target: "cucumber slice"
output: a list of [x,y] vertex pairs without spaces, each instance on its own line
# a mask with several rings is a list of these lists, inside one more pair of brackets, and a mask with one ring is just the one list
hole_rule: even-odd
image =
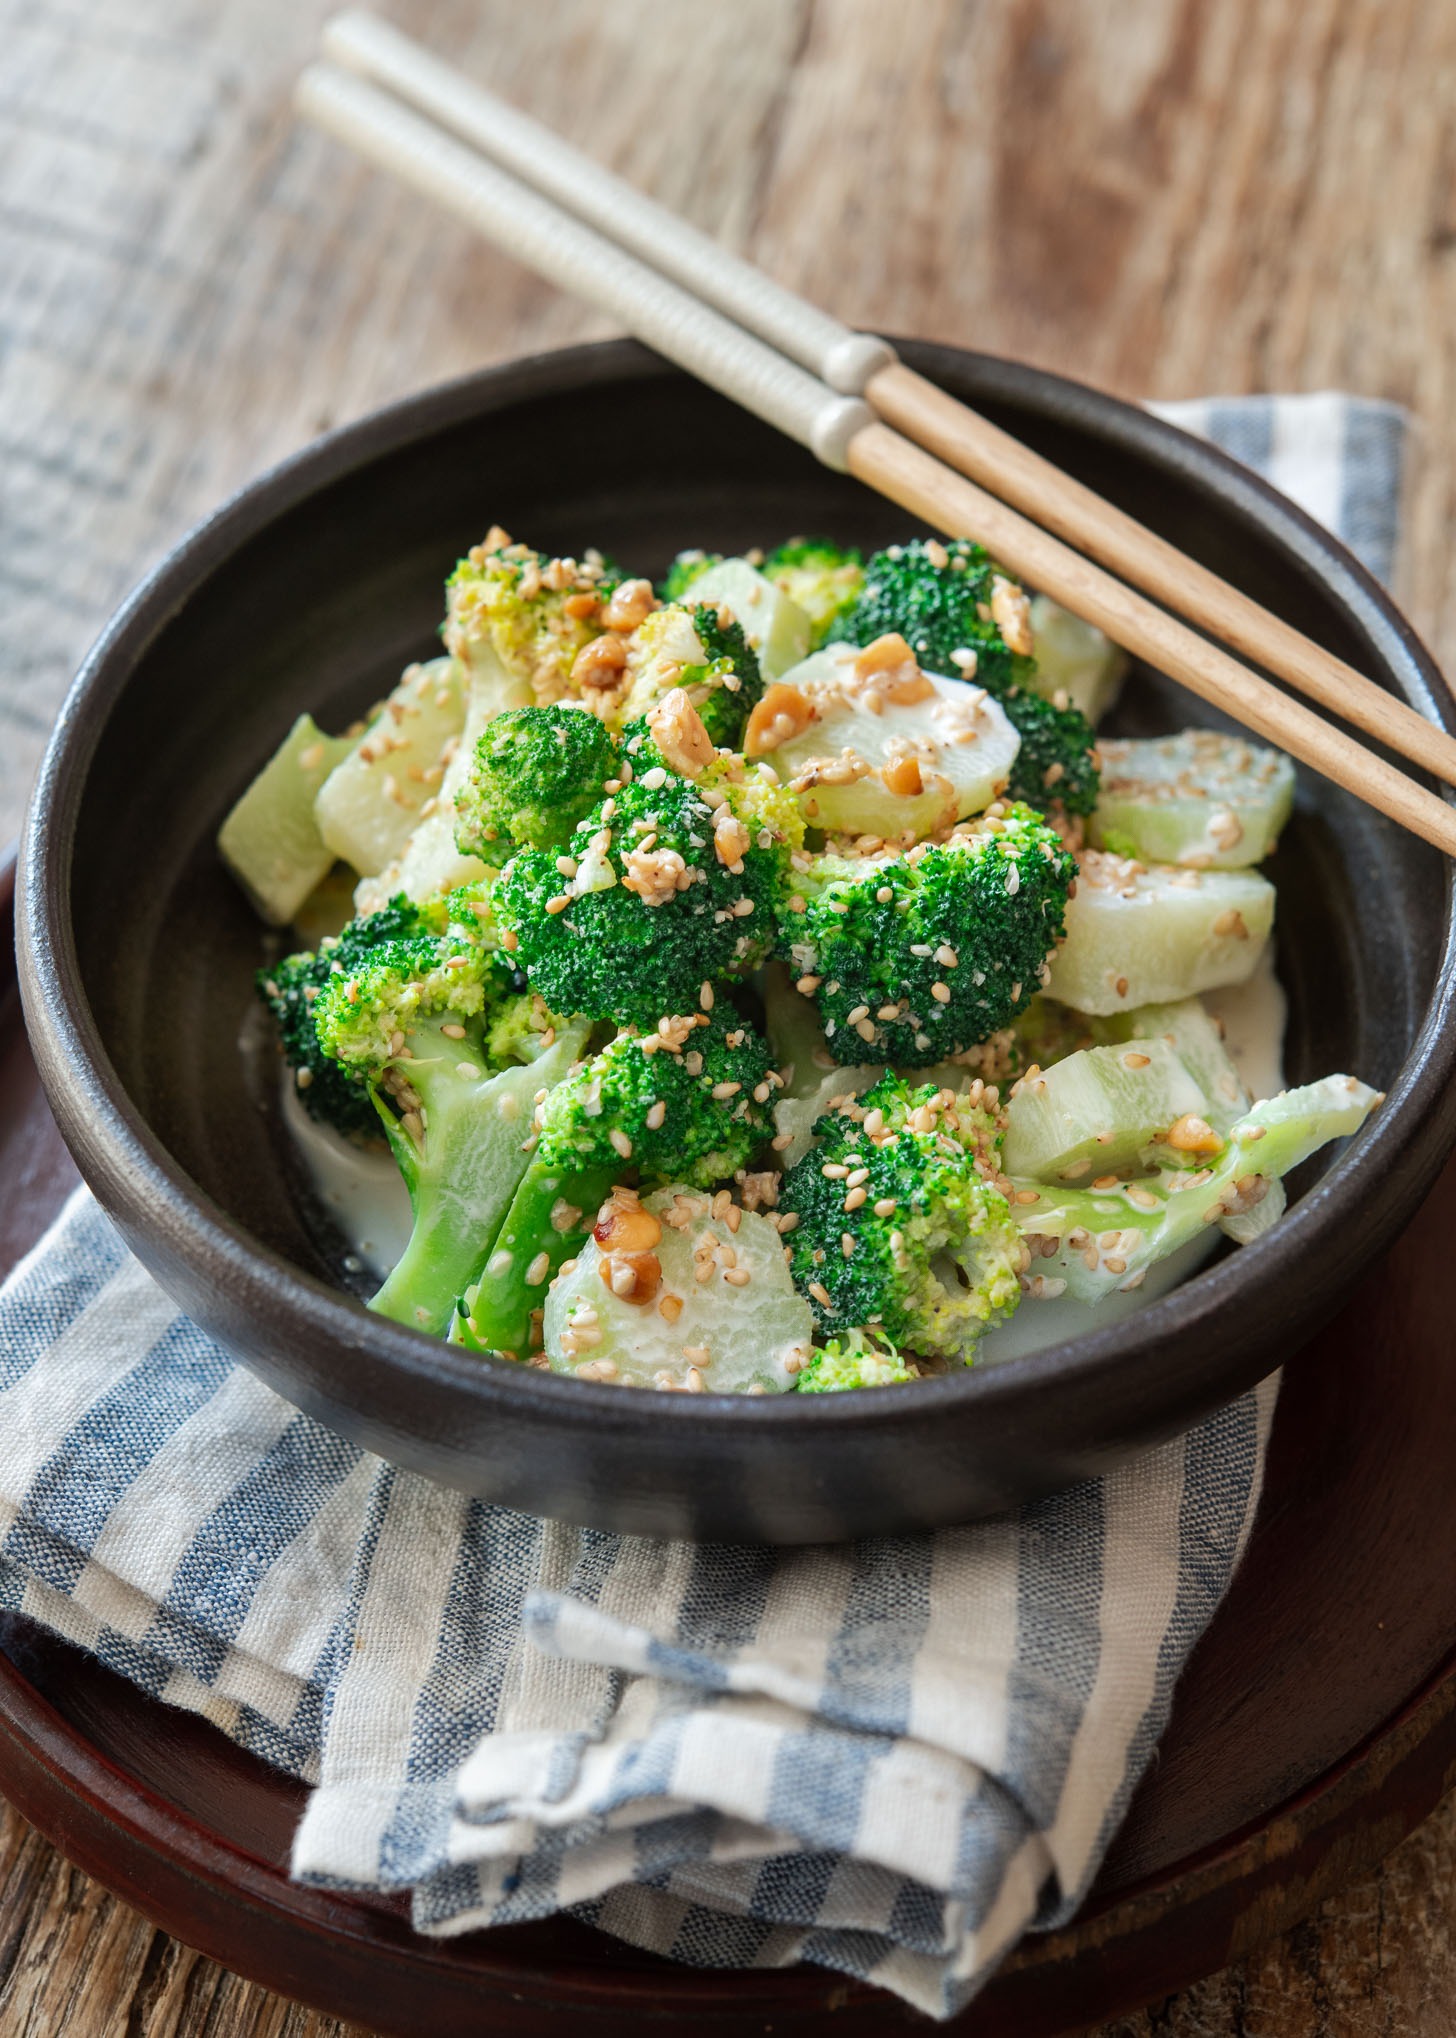
[[1168,1042],[1189,1071],[1206,1101],[1201,1114],[1214,1129],[1224,1134],[1247,1109],[1252,1099],[1225,1044],[1222,1027],[1197,997],[1171,1003],[1147,1006],[1092,1022],[1091,1031],[1099,1043],[1114,1044],[1149,1038]]
[[1102,1016],[1144,1005],[1181,999],[1218,986],[1245,980],[1255,968],[1274,922],[1274,887],[1252,871],[1200,871],[1142,864],[1094,850],[1082,854],[1076,892],[1066,911],[1066,939],[1052,956],[1046,988],[1053,997],[1083,1013]]
[[453,659],[443,658],[410,667],[352,752],[325,781],[314,807],[319,831],[332,853],[352,865],[363,877],[376,874],[401,855],[427,801],[440,793],[446,744],[459,737],[466,716],[462,668]]
[[806,725],[770,750],[769,763],[799,795],[807,821],[829,832],[877,835],[892,842],[920,837],[984,810],[1006,787],[1021,741],[997,702],[984,691],[957,680],[904,667],[882,674],[864,666],[865,654],[852,645],[834,644],[814,654],[783,676],[788,706],[806,720]]
[[1193,1170],[1163,1169],[1134,1181],[1084,1190],[1027,1183],[1028,1200],[1013,1198],[1011,1208],[1032,1252],[1031,1277],[1041,1280],[1043,1296],[1066,1294],[1088,1301],[1139,1286],[1150,1266],[1215,1225],[1227,1226],[1251,1215],[1267,1197],[1271,1185],[1328,1142],[1357,1132],[1381,1096],[1355,1078],[1334,1076],[1257,1103],[1235,1123],[1223,1150],[1209,1166]]
[[1198,868],[1241,868],[1256,864],[1271,852],[1291,812],[1295,781],[1294,767],[1288,756],[1215,731],[1191,730],[1175,736],[1145,740],[1105,740],[1099,744],[1102,783],[1089,831],[1094,844],[1147,860]]
[[662,1235],[652,1247],[660,1276],[643,1301],[622,1299],[603,1277],[604,1254],[593,1237],[551,1284],[545,1307],[543,1339],[552,1370],[625,1385],[718,1393],[783,1392],[793,1387],[813,1344],[813,1310],[792,1286],[779,1233],[766,1217],[751,1211],[736,1212],[736,1230],[713,1212],[713,1195],[674,1185],[644,1199],[642,1208],[660,1221]]
[[1007,1108],[1007,1131],[1002,1163],[1007,1175],[1049,1182],[1071,1181],[1124,1168],[1135,1161],[1141,1149],[1160,1140],[1179,1117],[1206,1115],[1207,1101],[1190,1071],[1166,1039],[1139,1037],[1122,1044],[1094,1047],[1073,1054],[1018,1084]]
[[321,835],[315,817],[315,801],[325,780],[354,747],[351,739],[325,737],[308,714],[300,716],[270,761],[252,782],[224,821],[218,837],[219,853],[260,915],[272,925],[287,925],[333,865],[334,855]]
[[1028,683],[1037,692],[1050,700],[1060,693],[1094,725],[1114,705],[1129,663],[1127,654],[1096,627],[1069,612],[1043,594],[1031,598],[1030,613],[1036,668]]
[[765,680],[776,680],[809,654],[812,636],[811,619],[795,601],[742,558],[730,558],[708,567],[681,598],[687,604],[722,604],[731,611],[758,657]]

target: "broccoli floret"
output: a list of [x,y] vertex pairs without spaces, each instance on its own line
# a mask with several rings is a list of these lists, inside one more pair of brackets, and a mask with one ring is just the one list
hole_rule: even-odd
[[970,1362],[984,1329],[1016,1308],[1027,1254],[1005,1196],[993,1184],[1002,1135],[1000,1120],[965,1096],[929,1085],[916,1089],[890,1071],[860,1097],[818,1121],[818,1143],[784,1176],[778,1207],[798,1219],[786,1236],[790,1268],[796,1284],[812,1303],[821,1335],[831,1337],[869,1327],[908,1350]]
[[550,704],[574,692],[572,673],[579,654],[604,631],[599,609],[620,578],[600,560],[547,559],[496,529],[460,561],[447,582],[447,612],[442,634],[447,649],[476,674],[484,667],[504,667],[509,676],[530,688],[538,702]]
[[830,630],[830,637],[864,645],[890,632],[903,636],[923,668],[948,676],[960,675],[989,691],[998,700],[1021,737],[1022,747],[1010,784],[1011,796],[1041,807],[1057,799],[1071,812],[1088,813],[1096,803],[1098,783],[1094,730],[1078,709],[1041,698],[1031,684],[1035,669],[1027,598],[980,546],[966,541],[917,540],[876,553],[869,563],[861,596]]
[[1008,796],[1040,808],[1059,801],[1069,813],[1090,814],[1096,806],[1099,789],[1099,768],[1093,726],[1077,708],[1047,700],[1023,683],[1002,695],[1000,704],[1022,741],[1008,784]]
[[1044,965],[1063,932],[1067,897],[1078,866],[1050,825],[1024,805],[996,806],[956,830],[944,843],[920,843],[901,857],[821,857],[795,873],[805,910],[783,914],[781,940],[797,980],[813,994],[831,1053],[844,1064],[881,1060],[903,1067],[923,1067],[973,1047],[1010,1024],[1041,987]]
[[866,575],[860,551],[841,548],[826,539],[795,538],[771,551],[759,570],[809,615],[813,630],[810,649],[818,649],[829,637],[837,621],[856,605],[863,589]]
[[399,1321],[439,1334],[448,1327],[459,1295],[477,1278],[495,1228],[527,1163],[522,1144],[535,1091],[563,1069],[588,1038],[588,1022],[538,1032],[517,1025],[509,1040],[519,1053],[536,1049],[535,1062],[498,1069],[490,1059],[485,1036],[515,981],[507,958],[481,941],[451,933],[389,941],[335,974],[317,1001],[316,1026],[321,1051],[365,1082],[410,1193],[414,1217],[411,1242],[370,1306]]
[[622,1024],[654,1024],[660,1015],[711,1007],[711,984],[754,969],[773,941],[774,917],[787,873],[788,849],[763,826],[756,834],[711,803],[697,785],[657,764],[635,776],[577,827],[564,858],[544,850],[524,850],[504,869],[493,896],[497,915],[531,984],[553,1008]]
[[664,1019],[646,1035],[623,1033],[549,1092],[536,1110],[537,1146],[492,1245],[479,1286],[464,1298],[454,1334],[462,1343],[524,1357],[529,1344],[532,1312],[543,1305],[550,1276],[581,1249],[610,1190],[631,1172],[648,1185],[670,1181],[705,1188],[740,1169],[771,1129],[769,1106],[774,1082],[768,1045],[742,1019],[701,1014]]
[[316,1002],[335,976],[358,965],[374,947],[437,930],[438,908],[420,908],[400,894],[379,912],[354,918],[339,934],[322,940],[317,950],[297,952],[256,973],[258,992],[278,1023],[280,1045],[287,1063],[294,1071],[299,1096],[312,1117],[341,1133],[355,1137],[379,1134],[379,1125],[367,1084],[355,1071],[329,1059],[320,1046],[315,1025]]
[[690,549],[678,553],[656,591],[665,604],[681,603],[695,581],[713,566],[721,563],[723,555],[698,549]]
[[704,604],[693,607],[679,604],[654,610],[633,633],[627,648],[627,682],[616,711],[623,722],[635,722],[678,688],[686,693],[715,747],[737,748],[748,717],[764,691],[758,660],[736,620],[720,625],[717,607]]
[[821,1393],[895,1384],[916,1379],[920,1376],[906,1364],[901,1354],[889,1340],[868,1330],[856,1328],[830,1339],[825,1345],[816,1347],[796,1380],[796,1392]]
[[503,862],[517,847],[561,848],[578,822],[601,800],[605,782],[616,774],[617,746],[605,725],[585,707],[555,704],[508,710],[494,717],[478,741],[469,775],[456,797],[456,843],[462,853],[477,855],[490,864]]

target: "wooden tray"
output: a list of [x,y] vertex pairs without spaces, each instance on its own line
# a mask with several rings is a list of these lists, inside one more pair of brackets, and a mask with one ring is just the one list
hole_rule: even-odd
[[[1450,1322],[1456,1295],[1456,1165],[1451,1166],[1406,1236],[1334,1326],[1289,1363],[1273,1439],[1264,1505],[1241,1573],[1184,1676],[1167,1736],[1077,1924],[1019,1949],[956,2027],[979,2038],[1052,2038],[1176,1991],[1295,1922],[1350,1877],[1378,1861],[1426,1816],[1456,1776],[1456,1487],[1448,1466],[1456,1403]],[[288,1843],[305,1793],[192,1716],[165,1708],[20,1617],[0,1620],[0,1789],[62,1852],[177,1938],[279,1992],[398,2038],[572,2030],[629,2038],[646,2023],[720,2033],[870,2034],[924,2023],[885,1994],[811,1968],[749,1974],[705,1972],[656,1960],[566,1919],[436,1943],[411,1933],[404,1903],[298,1889],[287,1880]],[[0,1273],[34,1242],[76,1180],[40,1093],[23,1035],[8,946],[0,990]],[[12,878],[0,872],[0,913],[9,918]]]

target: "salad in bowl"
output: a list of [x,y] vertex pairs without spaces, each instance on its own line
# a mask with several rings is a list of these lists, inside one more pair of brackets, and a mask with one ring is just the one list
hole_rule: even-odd
[[1292,807],[1294,768],[1279,754],[1210,729],[1136,741],[1096,736],[1121,680],[1122,657],[1093,629],[1024,590],[973,544],[917,538],[867,557],[816,539],[731,559],[685,550],[658,586],[598,556],[547,558],[496,527],[449,576],[441,657],[414,665],[366,721],[334,738],[303,715],[222,826],[220,852],[275,935],[258,984],[283,1059],[288,1121],[323,1198],[378,1285],[372,1308],[455,1345],[598,1383],[692,1393],[765,1395],[899,1386],[964,1365],[993,1363],[1110,1319],[1188,1275],[1225,1238],[1246,1244],[1280,1218],[1286,1175],[1320,1147],[1357,1130],[1380,1098],[1343,1073],[1287,1091],[1278,1076],[1279,993],[1271,969],[1275,890],[1261,870]]

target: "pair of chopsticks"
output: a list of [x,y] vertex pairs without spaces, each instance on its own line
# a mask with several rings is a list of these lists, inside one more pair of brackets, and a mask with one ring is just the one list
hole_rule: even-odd
[[1135,654],[1447,854],[1456,856],[1456,809],[1233,657],[1226,645],[1423,768],[1456,785],[1456,739],[899,360],[887,341],[850,331],[372,16],[349,11],[324,29],[325,63],[309,67],[297,86],[298,109],[341,141],[455,212],[520,262],[609,313],[647,344],[946,535],[977,540],[1002,564]]

